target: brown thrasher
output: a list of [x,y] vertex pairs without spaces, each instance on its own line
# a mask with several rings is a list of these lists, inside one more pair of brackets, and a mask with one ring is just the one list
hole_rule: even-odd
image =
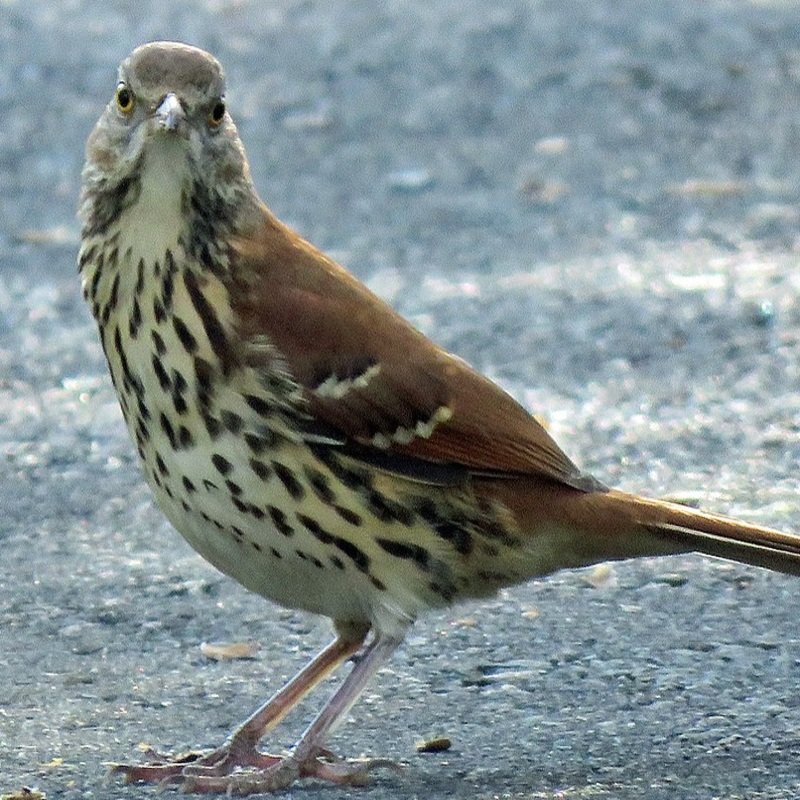
[[[253,188],[243,147],[225,105],[222,69],[211,55],[183,44],[159,42],[141,46],[122,63],[114,94],[88,140],[80,210],[83,226],[79,261],[85,296],[92,308],[122,411],[159,507],[199,554],[247,588],[285,606],[329,616],[338,637],[213,752],[202,757],[116,767],[129,781],[177,781],[187,790],[237,793],[276,790],[303,776],[355,783],[381,761],[350,763],[331,759],[324,739],[346,714],[372,675],[386,662],[418,614],[558,570],[613,559],[696,551],[800,575],[800,538],[612,490],[579,471],[532,416],[493,383],[429,341],[342,268],[277,220]],[[255,749],[262,736],[338,665],[358,652],[371,630],[372,637],[355,666],[288,756],[270,756]]]

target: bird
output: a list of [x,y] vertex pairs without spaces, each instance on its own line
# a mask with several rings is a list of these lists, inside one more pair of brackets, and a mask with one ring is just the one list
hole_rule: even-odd
[[[153,753],[147,763],[117,764],[112,771],[129,782],[179,784],[184,791],[238,795],[282,790],[304,777],[344,784],[363,784],[385,759],[350,761],[333,756],[325,742],[422,614],[565,569],[630,558],[694,552],[800,575],[800,537],[661,500],[649,499],[610,488],[575,465],[532,414],[492,381],[432,342],[346,270],[277,218],[259,197],[226,97],[225,76],[216,57],[182,42],[149,42],[137,48],[121,63],[111,96],[87,141],[79,205],[81,236],[78,264],[84,296],[91,309],[123,416],[158,508],[196,551],[219,570],[275,604],[331,618],[334,640],[211,752],[172,757]],[[353,667],[289,752],[275,755],[260,750],[260,741],[320,682],[349,660]]]

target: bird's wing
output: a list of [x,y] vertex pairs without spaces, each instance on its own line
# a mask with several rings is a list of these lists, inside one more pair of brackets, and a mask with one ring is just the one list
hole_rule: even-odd
[[393,459],[451,465],[497,476],[526,474],[542,476],[584,489],[591,483],[561,450],[541,425],[511,397],[460,359],[440,349],[373,294],[363,284],[264,210],[263,225],[235,242],[232,252],[232,279],[236,285],[234,307],[243,341],[267,343],[262,348],[269,358],[273,345],[293,377],[303,387],[312,413],[330,431],[355,445],[366,459],[382,461],[391,469]]

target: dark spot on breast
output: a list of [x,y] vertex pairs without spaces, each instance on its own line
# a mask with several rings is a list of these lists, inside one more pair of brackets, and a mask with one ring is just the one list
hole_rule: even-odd
[[160,425],[163,432],[167,437],[173,450],[177,450],[177,441],[173,427],[166,415],[162,412],[160,415]]
[[199,280],[193,271],[188,269],[183,272],[184,283],[192,303],[203,327],[208,341],[212,349],[219,360],[224,375],[228,375],[236,362],[235,355],[228,341],[223,327],[212,304],[208,300],[202,290]]
[[296,516],[299,522],[316,538],[325,544],[330,544],[334,542],[335,537],[324,529],[321,526],[316,520],[304,514],[297,512]]
[[413,561],[421,567],[426,568],[429,561],[429,554],[426,549],[413,543],[401,542],[389,539],[378,537],[375,541],[384,551],[396,558]]
[[179,415],[183,415],[187,412],[188,408],[187,404],[183,396],[177,392],[173,392],[172,397],[173,405],[175,410]]
[[266,464],[252,457],[249,462],[250,466],[253,471],[261,480],[266,481],[271,476],[272,472],[271,468]]
[[204,424],[209,435],[212,440],[217,439],[222,432],[223,428],[219,420],[207,413],[204,413],[202,417]]
[[109,298],[102,311],[102,320],[103,324],[107,324],[110,317],[111,312],[116,309],[118,301],[120,278],[120,273],[117,272],[112,283],[112,286]]
[[132,306],[131,315],[129,321],[129,332],[130,338],[134,340],[137,339],[139,330],[142,322],[141,310],[138,299],[134,298]]
[[164,322],[166,318],[166,313],[162,303],[160,299],[156,297],[153,302],[153,313],[156,324],[160,324]]
[[180,425],[178,432],[178,441],[181,448],[187,449],[193,445],[193,437],[191,432],[185,425]]
[[251,394],[246,394],[244,397],[245,401],[249,407],[259,415],[263,417],[268,417],[272,415],[272,408],[268,402],[262,398]]
[[242,490],[240,486],[234,482],[230,480],[225,481],[227,487],[229,491],[232,495],[239,496],[242,494]]
[[156,465],[159,472],[163,477],[168,477],[170,473],[165,463],[160,454],[156,453]]
[[344,570],[345,568],[344,562],[336,555],[332,555],[328,558],[334,566],[340,570]]
[[132,372],[123,346],[119,327],[115,327],[114,338],[114,348],[119,358],[122,371],[124,388],[134,391],[141,401],[144,393],[144,388],[140,379]]
[[172,378],[173,385],[176,392],[183,394],[187,390],[188,386],[186,380],[183,376],[177,369],[173,369]]
[[305,495],[305,490],[292,471],[282,463],[276,461],[272,461],[272,467],[275,473],[291,497],[296,500],[301,500]]
[[433,501],[428,498],[423,498],[415,504],[416,509],[420,516],[426,521],[430,523],[434,523],[438,521],[440,516]]
[[288,522],[286,516],[283,511],[274,506],[267,506],[267,510],[277,530],[286,537],[291,537],[294,533],[292,526]]
[[182,319],[177,316],[173,316],[173,327],[178,338],[185,351],[190,355],[194,355],[198,349],[198,345],[196,339],[185,324]]
[[144,289],[145,271],[145,265],[144,261],[141,257],[137,266],[137,278],[135,288],[135,294],[137,297],[141,295]]
[[259,455],[276,444],[276,438],[268,428],[264,428],[263,432],[258,434],[248,433],[243,434],[246,443],[250,449],[255,455]]
[[192,493],[196,492],[196,488],[194,484],[187,476],[183,476],[182,481],[183,485],[187,491],[187,492]]
[[363,521],[360,515],[353,511],[341,505],[335,505],[334,509],[341,518],[353,526],[360,526]]
[[173,369],[172,374],[172,399],[176,412],[181,415],[185,414],[188,408],[184,395],[188,388],[186,380],[183,376],[177,369]]
[[241,513],[245,514],[249,513],[249,506],[237,497],[233,495],[230,498],[232,503]]
[[138,412],[143,420],[149,421],[151,418],[150,412],[148,408],[144,403],[143,395],[137,395],[137,404]]
[[152,356],[152,366],[160,386],[163,391],[169,391],[171,387],[171,382],[169,377],[160,360],[158,355],[154,353]]
[[372,488],[366,496],[367,502],[370,510],[381,522],[398,522],[406,526],[412,526],[415,516],[413,510],[399,503],[394,501]]
[[223,425],[229,432],[235,435],[239,433],[243,426],[243,421],[240,415],[234,412],[226,410],[221,410],[220,417]]
[[362,470],[351,468],[344,464],[341,459],[334,454],[329,447],[317,446],[311,446],[312,451],[331,471],[346,487],[355,490],[369,487],[371,483],[370,475],[366,470]]
[[270,549],[271,554],[277,559],[282,559],[282,555],[276,548],[272,547]]
[[162,303],[166,311],[171,311],[174,293],[174,263],[172,258],[171,251],[167,250],[166,257],[166,268],[162,282]]
[[366,498],[371,513],[378,519],[383,522],[399,522],[407,526],[413,524],[414,515],[412,511],[404,506],[391,500],[379,492],[373,489],[368,494]]
[[150,440],[150,434],[146,421],[140,417],[137,417],[137,427],[136,432],[137,442],[142,445]]
[[163,339],[157,330],[151,330],[151,337],[156,350],[157,355],[162,356],[166,353],[166,346]]
[[305,464],[303,468],[305,476],[316,496],[326,504],[331,505],[335,503],[335,497],[334,493],[330,487],[328,479],[323,473]]
[[451,543],[457,552],[463,555],[468,555],[472,552],[473,546],[472,535],[460,524],[446,520],[440,520],[433,524],[436,533],[443,539]]
[[231,472],[233,465],[222,455],[216,453],[213,454],[211,459],[212,463],[216,469],[221,475],[226,476]]
[[369,570],[370,559],[363,551],[350,541],[340,537],[337,537],[334,543],[339,550],[352,560],[356,567],[362,572],[367,573]]
[[214,370],[211,364],[205,359],[196,356],[194,360],[194,365],[198,402],[201,408],[208,408],[210,403],[213,392],[213,386]]
[[373,575],[374,576],[370,576],[370,581],[374,587],[380,591],[385,591],[386,589],[385,584]]
[[394,515],[396,521],[401,524],[407,527],[413,526],[415,519],[415,515],[412,509],[407,506],[400,503],[393,503],[392,508]]

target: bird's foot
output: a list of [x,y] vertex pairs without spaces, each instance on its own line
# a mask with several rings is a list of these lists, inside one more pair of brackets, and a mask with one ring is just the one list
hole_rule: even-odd
[[243,746],[235,741],[208,754],[188,753],[172,758],[162,756],[151,750],[148,754],[154,761],[141,765],[113,765],[110,775],[121,775],[127,783],[156,783],[165,788],[169,785],[177,785],[183,793],[221,794],[240,796],[282,790],[301,778],[315,778],[336,784],[361,786],[369,782],[371,772],[380,768],[400,769],[399,765],[387,759],[369,759],[354,761],[340,760],[328,751],[319,749],[307,755],[300,755],[297,750],[287,756],[277,756],[261,753],[251,746]]
[[226,775],[241,767],[266,769],[280,762],[281,757],[258,752],[254,746],[234,740],[209,753],[189,752],[173,756],[161,754],[151,748],[144,753],[149,760],[146,764],[112,764],[108,777],[121,776],[126,783],[149,783],[164,784],[181,781],[183,777],[196,772],[203,775]]
[[186,793],[218,793],[230,796],[241,796],[278,791],[288,787],[300,778],[314,778],[341,785],[363,786],[369,782],[371,771],[380,768],[399,769],[398,765],[386,759],[372,759],[357,761],[346,761],[334,759],[327,753],[323,753],[302,759],[291,753],[265,768],[252,768],[238,769],[226,775],[215,775],[201,769],[184,771],[180,789]]

